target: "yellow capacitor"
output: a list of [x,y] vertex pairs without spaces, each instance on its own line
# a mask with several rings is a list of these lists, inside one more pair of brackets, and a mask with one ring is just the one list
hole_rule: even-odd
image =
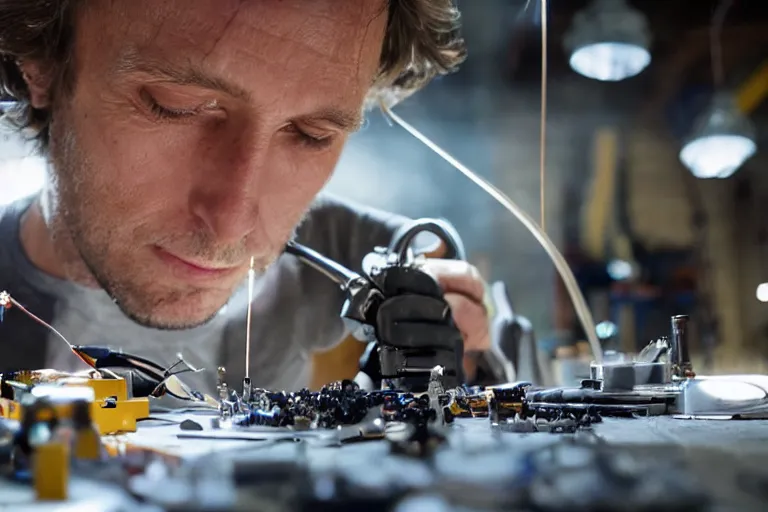
[[72,419],[75,431],[74,448],[74,456],[79,459],[98,460],[102,454],[101,436],[92,421],[90,408],[88,403],[84,402],[76,402],[73,407],[73,414]]
[[61,501],[67,499],[68,495],[69,471],[69,449],[65,443],[57,442],[53,442],[35,446],[33,454],[33,482],[37,500],[44,500]]

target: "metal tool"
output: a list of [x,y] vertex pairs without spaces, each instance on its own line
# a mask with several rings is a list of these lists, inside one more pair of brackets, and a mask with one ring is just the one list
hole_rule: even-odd
[[203,370],[194,368],[187,363],[179,356],[179,360],[169,367],[164,367],[154,362],[141,357],[112,350],[104,347],[86,346],[71,346],[72,351],[91,367],[97,370],[113,370],[130,374],[132,396],[139,397],[153,396],[157,397],[167,394],[177,399],[207,404],[213,407],[216,401],[210,397],[190,388],[178,378],[178,375],[189,372],[197,373]]
[[681,389],[676,405],[677,417],[688,419],[763,419],[768,418],[768,376],[760,375],[726,375],[722,376],[705,376],[688,379],[681,384]]
[[286,246],[285,252],[294,256],[304,263],[323,274],[340,287],[347,297],[341,312],[342,317],[372,328],[375,324],[375,308],[383,298],[381,291],[377,289],[372,281],[307,247],[294,241],[290,241]]
[[688,325],[689,317],[686,315],[678,315],[671,318],[671,331],[670,362],[672,366],[672,372],[676,377],[683,378],[695,377],[690,359],[689,352],[689,332]]
[[540,361],[537,343],[530,321],[515,312],[505,283],[500,280],[489,285],[495,313],[490,329],[491,343],[491,350],[482,353],[478,366],[483,375],[475,383],[482,386],[496,385],[502,382],[510,382],[518,380],[529,381],[542,385],[546,380],[545,371]]
[[463,383],[463,342],[461,334],[453,322],[449,307],[443,297],[443,291],[434,279],[419,268],[417,257],[411,248],[411,243],[420,233],[427,232],[434,234],[445,244],[448,257],[464,257],[464,248],[453,230],[446,222],[435,219],[419,219],[406,224],[396,232],[388,248],[377,248],[363,260],[363,274],[357,273],[307,247],[293,241],[288,243],[285,250],[338,284],[347,297],[341,312],[343,318],[358,325],[365,341],[376,341],[381,378],[400,389],[426,392],[432,368],[442,365],[445,386],[451,388]]
[[688,316],[673,316],[671,322],[671,337],[653,341],[635,358],[626,357],[606,358],[601,362],[593,362],[590,366],[590,379],[584,380],[580,388],[533,389],[526,395],[532,407],[587,407],[604,416],[645,415],[665,414],[679,409],[678,402],[684,385],[694,374],[688,355]]
[[632,391],[642,387],[657,386],[666,386],[672,384],[672,372],[669,362],[623,362],[616,363],[592,364],[590,368],[591,379],[602,383],[601,390],[606,391]]
[[697,376],[694,372],[689,358],[688,347],[688,316],[674,316],[672,320],[672,345],[670,355],[671,369],[676,380],[679,384],[679,393],[675,406],[678,418],[707,419],[713,418],[726,419],[768,418],[768,375],[743,375]]

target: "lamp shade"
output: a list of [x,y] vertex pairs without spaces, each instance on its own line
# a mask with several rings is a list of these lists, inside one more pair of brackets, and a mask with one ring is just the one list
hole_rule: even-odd
[[578,73],[589,78],[604,81],[619,81],[636,75],[643,71],[651,62],[651,55],[649,51],[650,35],[645,17],[638,11],[632,8],[623,0],[596,0],[589,6],[575,15],[571,28],[564,38],[564,45],[570,56],[569,64]]
[[726,178],[734,174],[757,150],[753,127],[749,120],[740,112],[732,96],[725,94],[718,94],[710,106],[696,122],[694,130],[680,151],[680,159],[695,177],[704,179],[717,178]]

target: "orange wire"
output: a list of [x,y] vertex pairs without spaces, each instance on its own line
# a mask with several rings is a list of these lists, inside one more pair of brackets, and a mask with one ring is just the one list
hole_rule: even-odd
[[8,295],[11,304],[17,308],[35,321],[48,329],[56,335],[66,343],[70,349],[77,357],[91,368],[96,370],[95,366],[90,363],[74,350],[73,345],[56,329],[51,325],[43,320],[33,313],[28,310],[12,297],[13,296]]

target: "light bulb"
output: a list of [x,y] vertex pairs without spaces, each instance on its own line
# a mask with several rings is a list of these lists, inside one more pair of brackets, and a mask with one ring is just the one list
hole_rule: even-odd
[[756,151],[756,144],[749,138],[739,135],[711,135],[692,140],[685,145],[681,151],[680,156],[681,161],[689,168],[693,175],[699,178],[727,178],[736,172]]
[[726,178],[734,174],[757,150],[754,138],[754,129],[750,121],[739,110],[733,97],[726,93],[722,92],[716,95],[711,105],[696,122],[691,136],[680,151],[680,159],[696,177],[705,179],[712,178]]
[[633,272],[633,268],[631,263],[623,260],[612,260],[607,267],[607,271],[612,280],[619,281],[623,281],[628,279],[632,276]]
[[583,46],[572,53],[570,60],[570,65],[577,72],[586,77],[602,81],[619,81],[637,75],[651,63],[651,56],[649,51],[641,46],[626,43],[614,42],[602,42]]
[[757,286],[756,293],[756,297],[758,301],[763,302],[768,302],[768,283],[762,283]]

